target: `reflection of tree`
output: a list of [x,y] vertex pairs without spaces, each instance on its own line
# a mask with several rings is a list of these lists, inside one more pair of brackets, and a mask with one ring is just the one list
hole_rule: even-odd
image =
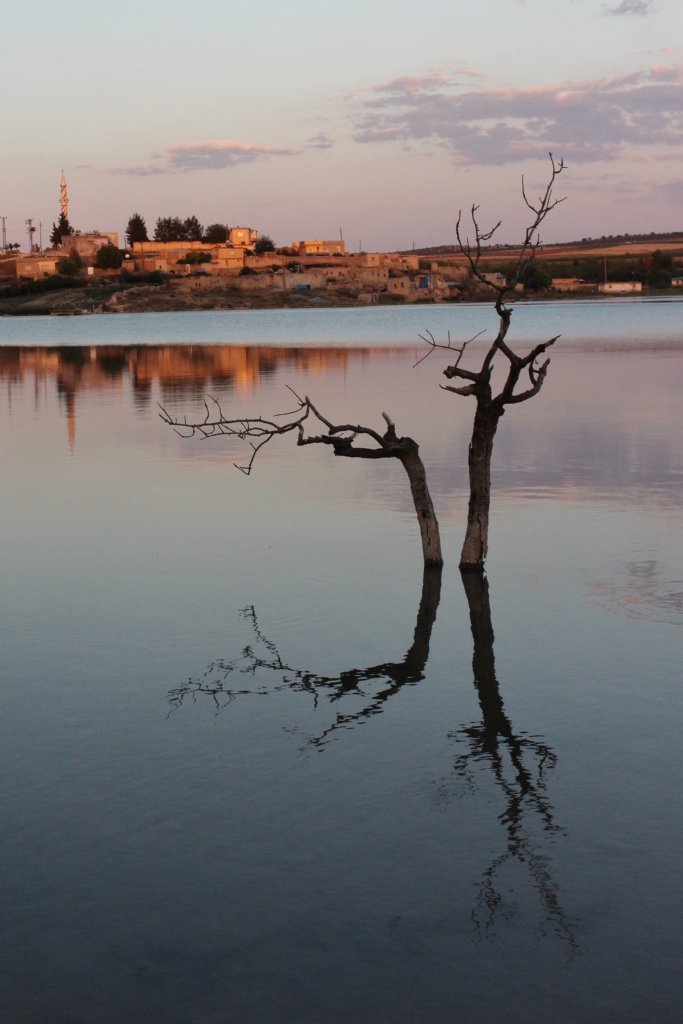
[[499,872],[505,864],[514,860],[526,865],[541,902],[546,924],[568,943],[571,956],[579,954],[579,947],[558,899],[557,886],[552,880],[550,861],[531,832],[535,822],[550,836],[563,830],[554,820],[553,810],[546,793],[546,775],[556,765],[556,756],[550,747],[537,737],[515,733],[505,712],[496,677],[493,645],[494,641],[487,580],[483,574],[463,572],[462,579],[469,606],[473,643],[473,674],[482,714],[482,722],[464,727],[449,735],[469,748],[455,760],[455,772],[469,787],[474,788],[474,765],[482,765],[490,769],[504,800],[504,809],[500,817],[507,833],[507,849],[494,858],[483,874],[473,915],[477,928],[491,929],[497,913],[509,914],[500,891]]
[[[323,676],[289,666],[283,662],[276,645],[261,632],[253,606],[245,608],[242,613],[251,623],[256,638],[255,643],[244,648],[241,657],[228,662],[220,660],[211,664],[202,677],[169,692],[169,701],[172,711],[181,706],[187,697],[196,700],[199,693],[212,697],[217,712],[241,695],[252,694],[264,695],[286,689],[311,693],[316,708],[321,697],[326,697],[331,704],[347,696],[359,697],[363,703],[361,709],[347,713],[337,712],[334,722],[319,735],[310,739],[307,743],[321,751],[332,734],[340,729],[349,729],[382,712],[385,703],[406,684],[414,684],[422,680],[429,653],[431,636],[440,598],[442,570],[440,566],[425,566],[422,591],[412,645],[402,660],[346,670],[337,676]],[[260,681],[265,673],[274,673],[279,680],[275,685]],[[240,677],[255,681],[253,685],[239,686]]]

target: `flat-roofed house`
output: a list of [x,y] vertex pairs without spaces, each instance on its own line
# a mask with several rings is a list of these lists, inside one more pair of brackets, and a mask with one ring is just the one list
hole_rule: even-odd
[[296,241],[292,243],[292,249],[299,255],[345,255],[346,251],[343,239],[325,240],[308,239],[306,240]]
[[16,277],[26,277],[37,280],[56,273],[56,263],[67,254],[60,252],[51,251],[34,253],[29,255],[19,256],[16,260]]
[[616,294],[635,293],[642,292],[642,282],[633,280],[624,282],[601,282],[598,287],[599,292],[606,294]]
[[579,291],[581,282],[579,278],[574,277],[570,278],[552,278],[552,289],[561,292],[574,292]]
[[100,246],[112,245],[118,247],[118,232],[109,231],[105,232],[96,231],[88,232],[77,231],[69,235],[61,236],[61,249],[64,255],[68,255],[74,248],[86,266],[93,262]]
[[230,245],[234,247],[239,246],[252,249],[258,238],[258,231],[250,228],[237,226],[229,229],[228,238]]

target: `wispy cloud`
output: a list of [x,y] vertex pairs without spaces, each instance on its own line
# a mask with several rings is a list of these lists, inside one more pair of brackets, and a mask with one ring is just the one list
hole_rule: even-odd
[[285,147],[270,147],[248,142],[225,139],[173,144],[161,153],[155,152],[150,155],[150,163],[108,169],[108,173],[135,176],[161,175],[179,173],[186,173],[198,170],[215,170],[227,168],[273,156],[286,156],[299,155],[302,150]]
[[653,12],[653,0],[623,0],[615,7],[607,7],[604,13],[615,15],[625,15],[632,14],[641,16],[645,16]]
[[652,189],[656,199],[662,199],[669,203],[677,205],[683,205],[683,179],[674,180],[653,184]]
[[526,88],[482,89],[452,92],[431,88],[408,92],[398,92],[393,82],[373,89],[377,96],[363,101],[357,120],[353,139],[359,143],[423,141],[451,152],[458,163],[499,165],[547,155],[549,148],[575,163],[615,159],[634,147],[683,147],[683,64],[670,67],[656,65],[612,79],[599,79]]
[[459,66],[449,71],[444,71],[437,68],[430,70],[428,74],[420,76],[412,76],[408,75],[400,76],[383,83],[360,87],[345,93],[332,95],[327,99],[350,99],[355,95],[366,92],[377,93],[385,93],[397,95],[410,95],[457,86],[461,78],[481,79],[486,78],[487,74],[467,66]]
[[322,131],[305,141],[307,148],[326,149],[332,148],[337,140],[337,137],[331,137],[326,132]]
[[641,50],[637,51],[633,51],[633,55],[643,55],[666,54],[670,54],[676,52],[676,48],[671,46],[660,46],[662,47]]

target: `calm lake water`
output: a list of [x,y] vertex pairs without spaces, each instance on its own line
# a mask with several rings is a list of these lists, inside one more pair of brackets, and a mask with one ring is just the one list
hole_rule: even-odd
[[[464,532],[471,401],[438,389],[448,359],[436,353],[415,369],[418,330],[460,339],[497,324],[486,306],[1,319],[0,325],[3,449],[0,623],[1,742],[0,1019],[8,1024],[170,1024],[467,1022],[471,1024],[678,1022],[683,995],[682,768],[683,510],[683,303],[623,302],[531,304],[516,309],[512,339],[519,344],[562,332],[541,395],[506,412],[494,448],[492,522],[486,587],[467,593],[456,566]],[[233,468],[246,457],[240,442],[183,440],[159,420],[157,401],[176,414],[200,414],[204,395],[213,394],[231,415],[271,414],[293,408],[288,386],[311,397],[328,417],[380,427],[383,409],[419,441],[442,530],[446,562],[442,578],[423,578],[418,531],[401,465],[334,459],[329,450],[277,439],[260,453],[250,478]]]

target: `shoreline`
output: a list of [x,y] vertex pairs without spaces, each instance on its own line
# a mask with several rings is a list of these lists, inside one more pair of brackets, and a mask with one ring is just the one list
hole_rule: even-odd
[[[428,297],[410,302],[403,302],[383,293],[376,296],[367,293],[365,298],[313,291],[305,296],[297,293],[243,292],[238,296],[226,289],[204,290],[179,295],[173,285],[151,285],[127,287],[104,285],[69,289],[35,295],[19,296],[0,300],[0,317],[57,317],[135,313],[204,312],[228,311],[247,312],[266,310],[363,309],[388,308],[486,306],[493,302],[480,297],[447,300]],[[683,301],[683,289],[649,289],[637,294],[566,293],[510,296],[509,305],[530,305],[585,302],[601,303],[657,301]]]

